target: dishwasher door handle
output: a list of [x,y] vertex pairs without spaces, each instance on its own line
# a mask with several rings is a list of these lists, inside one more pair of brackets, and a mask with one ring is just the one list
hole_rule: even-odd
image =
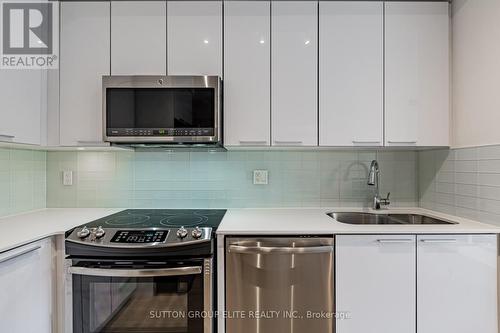
[[333,253],[335,247],[331,246],[323,246],[301,247],[278,247],[256,246],[247,246],[235,245],[231,245],[227,248],[229,252],[246,254],[304,254],[327,253]]

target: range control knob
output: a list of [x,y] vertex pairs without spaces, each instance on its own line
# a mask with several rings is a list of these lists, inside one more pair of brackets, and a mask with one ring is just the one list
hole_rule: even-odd
[[202,231],[199,227],[196,227],[192,232],[192,236],[194,239],[198,239],[202,237],[203,232]]
[[177,237],[182,239],[186,237],[188,235],[188,231],[183,227],[185,226],[180,226],[182,227],[177,230]]
[[77,236],[82,239],[83,239],[89,236],[90,235],[90,231],[85,225],[81,230],[77,232]]
[[95,232],[95,237],[99,239],[100,238],[102,238],[105,234],[105,230],[101,227],[103,226],[99,226]]

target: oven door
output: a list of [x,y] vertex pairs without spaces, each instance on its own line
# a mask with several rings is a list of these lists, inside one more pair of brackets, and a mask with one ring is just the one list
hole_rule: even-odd
[[73,333],[120,332],[148,332],[207,333],[212,332],[212,259],[202,259],[191,261],[172,263],[103,262],[81,261],[75,263],[68,269],[72,276],[73,316]]

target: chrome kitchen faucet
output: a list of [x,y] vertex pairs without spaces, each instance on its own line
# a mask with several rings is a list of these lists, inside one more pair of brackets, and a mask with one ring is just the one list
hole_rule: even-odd
[[377,160],[373,160],[371,164],[369,173],[368,178],[368,185],[375,186],[375,195],[373,199],[373,209],[379,210],[383,206],[388,206],[390,203],[389,196],[390,198],[390,192],[388,193],[386,198],[381,198],[379,189],[380,175],[380,169]]

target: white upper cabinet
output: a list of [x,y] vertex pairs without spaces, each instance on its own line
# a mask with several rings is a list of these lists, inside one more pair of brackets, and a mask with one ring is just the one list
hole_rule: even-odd
[[386,2],[385,37],[385,119],[386,146],[450,146],[450,132],[449,128],[450,110],[449,102],[450,96],[450,61],[449,4],[445,2]]
[[95,145],[102,141],[103,136],[102,129],[102,75],[110,75],[110,2],[61,2],[61,15],[60,82],[60,143],[65,146],[84,145]]
[[336,237],[336,306],[337,312],[349,312],[352,317],[344,320],[337,320],[336,333],[362,333],[366,332],[381,333],[415,333],[416,290],[415,286],[416,274],[416,248],[414,235],[341,235]]
[[272,3],[272,30],[271,35],[272,69],[271,78],[272,106],[271,110],[272,120],[272,146],[316,146],[318,142],[317,131],[317,11],[318,2],[314,1],[278,1]]
[[166,15],[166,2],[162,1],[111,1],[111,75],[166,75],[167,49],[166,25],[167,20]]
[[330,2],[320,2],[319,80],[319,129],[321,146],[383,146],[383,2],[366,1]]
[[497,235],[423,235],[417,237],[418,264],[417,285],[418,294],[417,299],[417,325],[419,333],[441,333],[445,332],[464,333],[476,332],[487,333],[497,333]]
[[47,70],[2,69],[0,75],[0,142],[10,142],[39,145],[44,143],[42,136],[47,132],[42,128],[46,122],[42,119],[46,117],[47,95]]
[[167,23],[168,75],[217,75],[222,76],[222,26],[223,22],[222,13],[222,1],[167,1]]
[[225,3],[225,27],[224,66],[224,114],[225,136],[224,141],[226,145],[242,145],[263,146],[270,145],[270,60],[271,56],[270,49],[270,1],[231,1]]

